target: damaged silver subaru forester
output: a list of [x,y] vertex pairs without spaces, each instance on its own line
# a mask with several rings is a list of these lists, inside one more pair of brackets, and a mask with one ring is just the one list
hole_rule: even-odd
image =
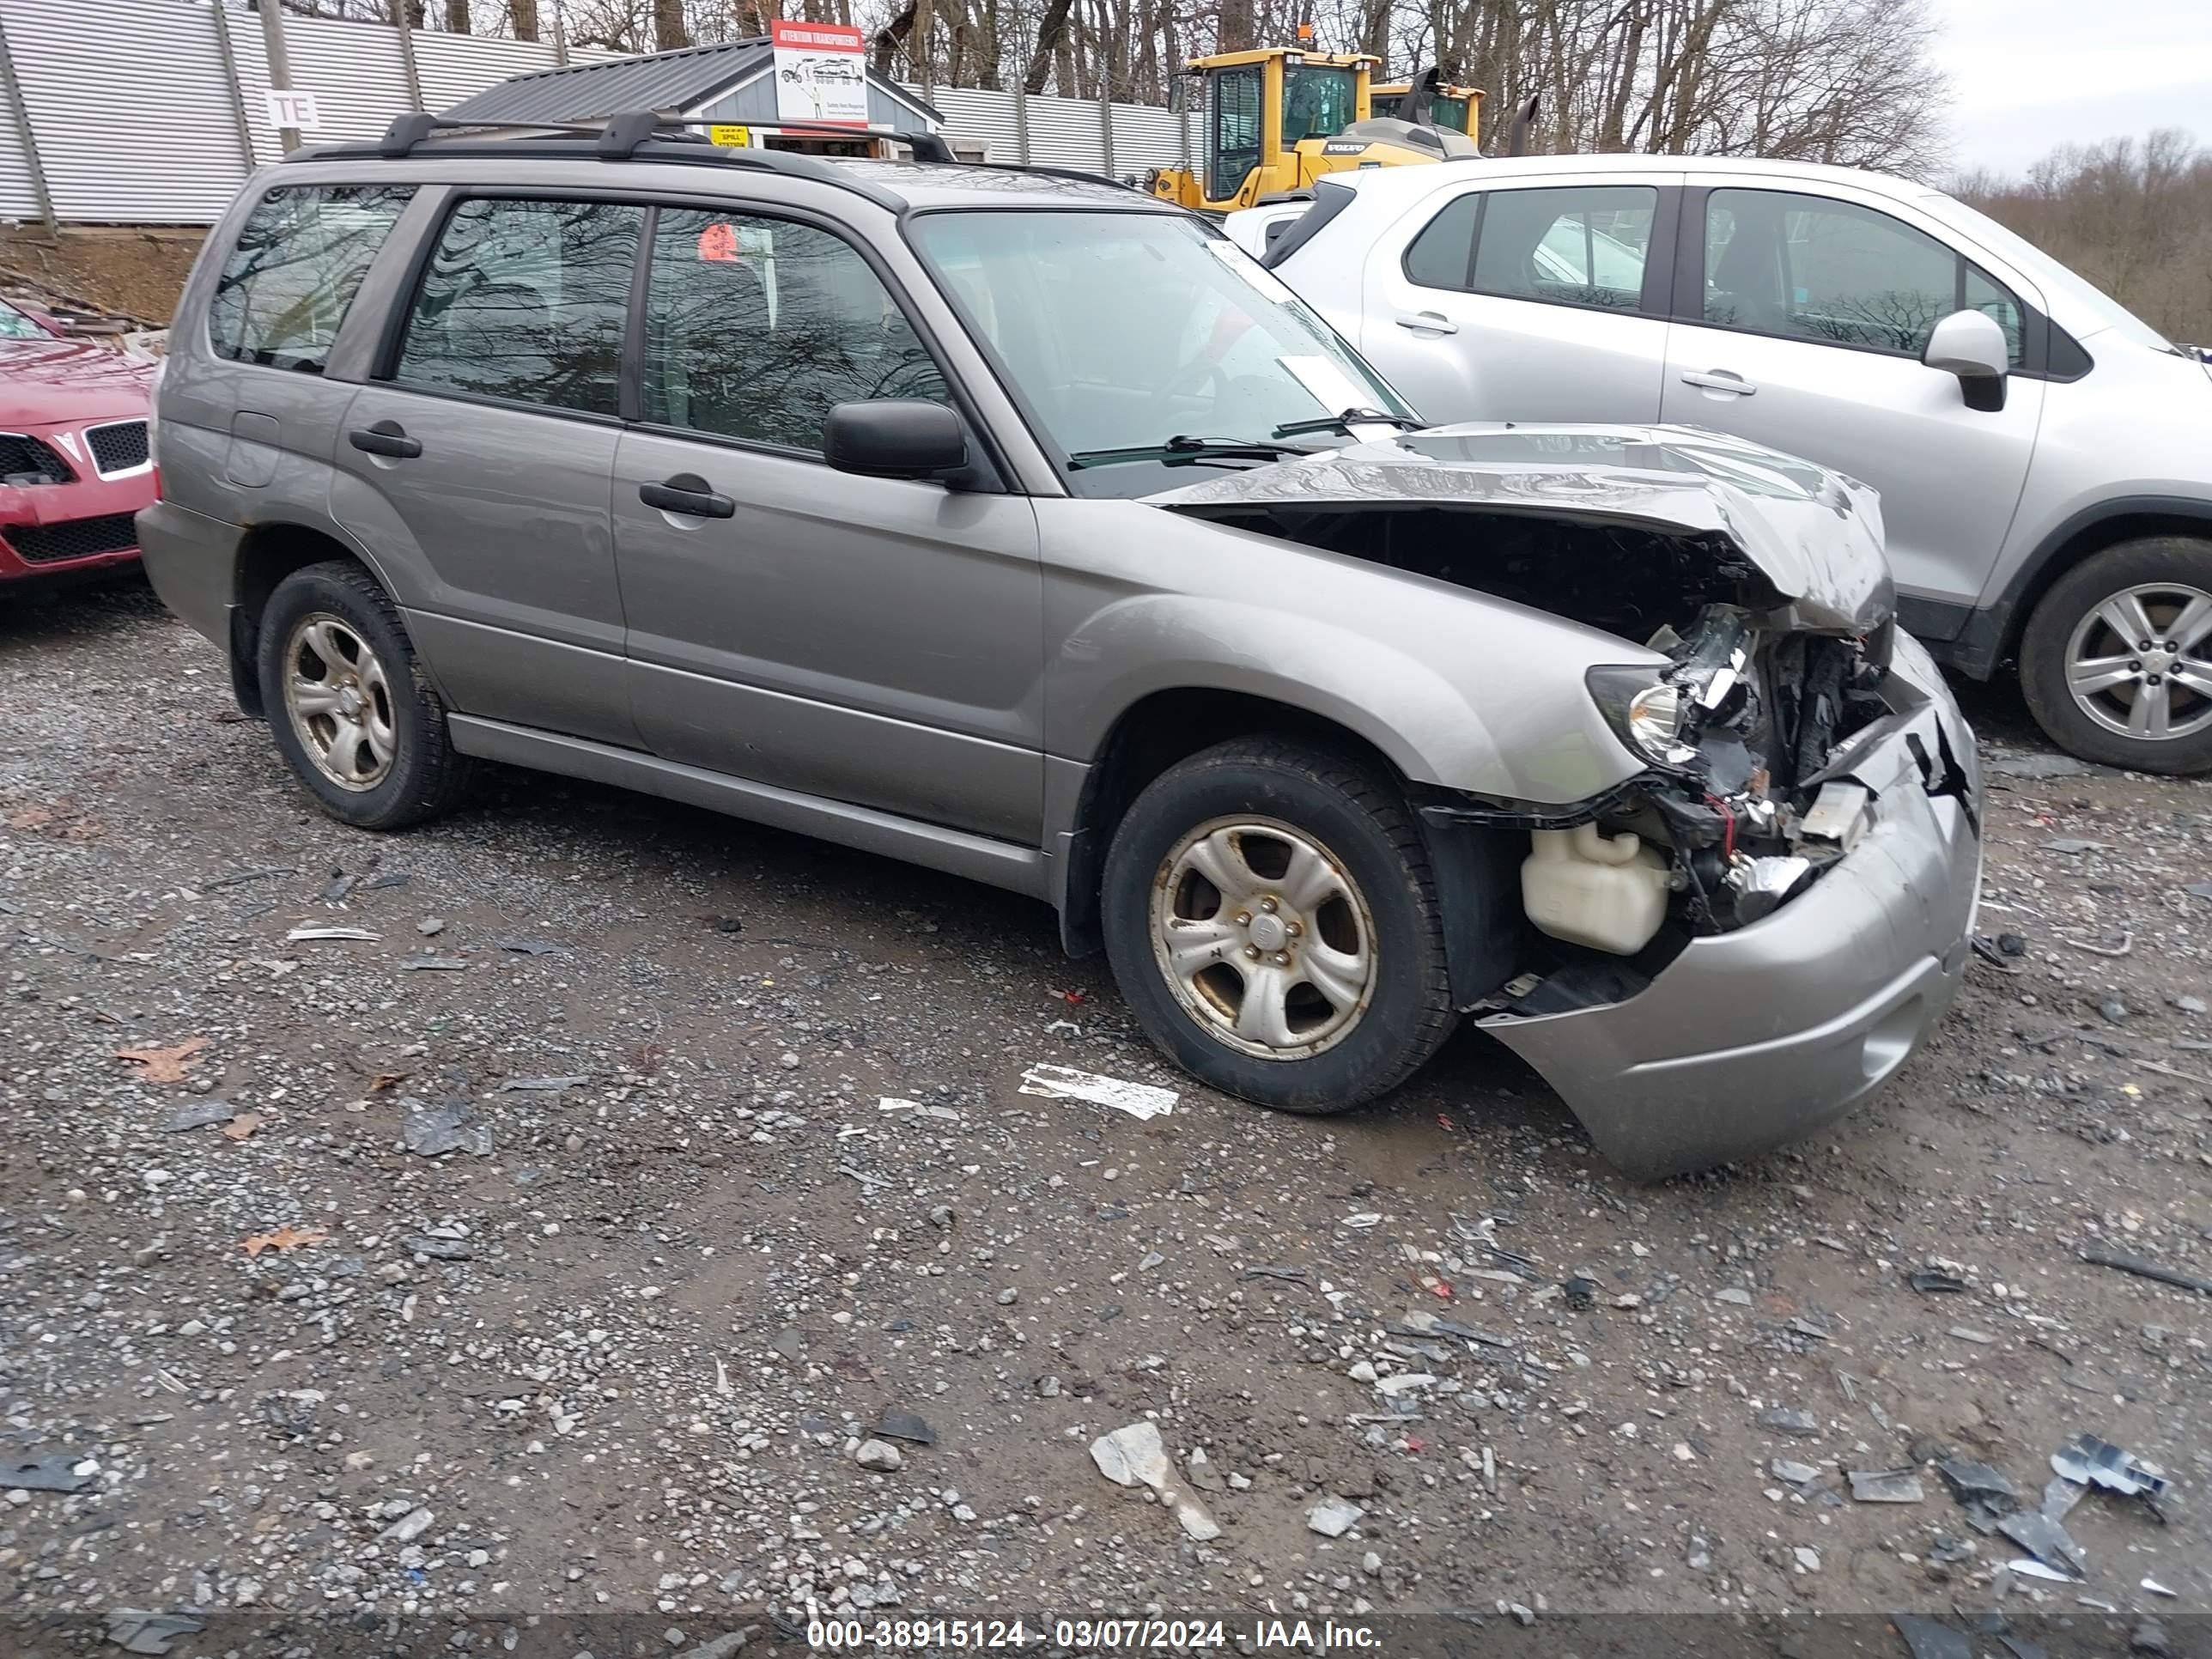
[[1133,1014],[1180,1066],[1229,1093],[1297,1112],[1341,1110],[1407,1078],[1468,1013],[1540,1071],[1623,1168],[1653,1176],[1756,1152],[1835,1116],[1891,1076],[1946,1008],[1961,973],[1978,893],[1978,786],[1972,738],[1925,653],[1895,628],[1873,496],[1824,470],[1737,441],[1687,430],[1504,427],[1428,429],[1320,320],[1209,225],[1137,193],[1030,169],[861,162],[714,148],[639,115],[590,131],[446,132],[413,117],[378,144],[307,152],[258,175],[207,244],[173,327],[155,432],[167,499],[140,518],[146,566],[166,602],[228,651],[235,693],[327,812],[366,830],[396,830],[452,805],[480,760],[597,779],[957,872],[1053,902],[1071,951],[1105,948]]

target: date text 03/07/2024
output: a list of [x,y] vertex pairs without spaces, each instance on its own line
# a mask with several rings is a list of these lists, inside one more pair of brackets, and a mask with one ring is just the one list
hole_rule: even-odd
[[805,1631],[810,1647],[828,1651],[941,1651],[950,1650],[1018,1650],[1045,1644],[1048,1630],[1051,1646],[1084,1650],[1185,1650],[1227,1647],[1240,1640],[1249,1650],[1291,1651],[1373,1650],[1380,1647],[1379,1633],[1371,1626],[1328,1620],[1250,1619],[1237,1623],[1224,1619],[1059,1619],[1031,1627],[1023,1620],[895,1619],[866,1620],[849,1618],[810,1619]]

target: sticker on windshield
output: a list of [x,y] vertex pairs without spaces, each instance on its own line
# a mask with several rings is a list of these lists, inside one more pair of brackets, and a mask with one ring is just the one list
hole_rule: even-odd
[[1262,267],[1234,242],[1224,238],[1208,238],[1206,244],[1222,263],[1235,272],[1256,291],[1272,301],[1285,304],[1294,302],[1295,295],[1284,283]]
[[1287,356],[1278,360],[1326,411],[1333,415],[1352,410],[1372,408],[1377,400],[1372,390],[1361,387],[1335,362],[1324,356]]

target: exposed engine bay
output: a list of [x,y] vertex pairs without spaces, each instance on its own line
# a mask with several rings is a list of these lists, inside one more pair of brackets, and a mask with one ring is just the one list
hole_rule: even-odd
[[1493,825],[1527,832],[1520,882],[1527,919],[1544,938],[1522,959],[1555,998],[1608,1000],[1630,993],[1692,937],[1739,929],[1772,913],[1846,854],[1871,823],[1871,793],[1834,763],[1852,736],[1893,711],[1884,696],[1893,626],[1886,617],[1865,633],[1811,630],[1759,567],[1725,534],[1430,505],[1320,507],[1274,503],[1206,512],[1218,521],[1462,586],[1613,634],[1668,659],[1589,670],[1589,692],[1644,771],[1597,799],[1564,807],[1461,797],[1424,808],[1431,822]]

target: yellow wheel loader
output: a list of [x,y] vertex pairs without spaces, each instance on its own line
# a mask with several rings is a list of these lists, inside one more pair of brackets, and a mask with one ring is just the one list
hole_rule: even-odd
[[[1419,121],[1424,117],[1437,127],[1461,131],[1470,139],[1480,143],[1480,113],[1486,94],[1481,89],[1436,81],[1432,71],[1418,82],[1372,86],[1370,98],[1372,115]],[[1426,112],[1419,109],[1418,94],[1425,93]]]
[[1332,173],[1366,167],[1430,163],[1479,155],[1474,141],[1462,131],[1372,114],[1370,76],[1382,60],[1368,54],[1331,54],[1283,48],[1269,48],[1193,59],[1185,74],[1203,96],[1203,155],[1200,169],[1157,169],[1147,180],[1152,194],[1198,211],[1223,214],[1311,188],[1316,179]]

